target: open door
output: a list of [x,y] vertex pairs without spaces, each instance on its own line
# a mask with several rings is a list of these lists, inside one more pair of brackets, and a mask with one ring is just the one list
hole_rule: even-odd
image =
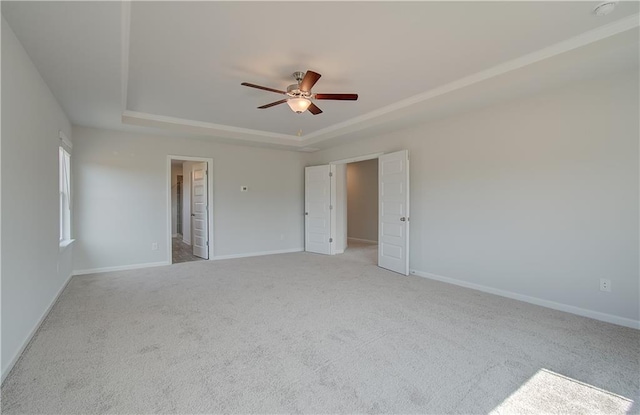
[[191,193],[191,227],[193,246],[192,244],[193,255],[206,259],[209,259],[208,222],[208,194],[207,196],[208,187],[207,162],[200,162],[193,165],[192,170]]
[[379,171],[378,175],[379,185],[379,233],[378,266],[406,275],[409,275],[409,166],[408,151],[405,150],[379,156]]
[[331,213],[330,209],[331,171],[329,165],[305,167],[305,251],[323,254],[331,255]]

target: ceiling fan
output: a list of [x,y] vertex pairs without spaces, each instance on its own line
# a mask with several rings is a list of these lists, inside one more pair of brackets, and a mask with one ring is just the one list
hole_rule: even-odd
[[279,90],[244,82],[241,85],[277,93],[283,95],[287,95],[287,98],[258,107],[258,109],[266,109],[286,102],[293,111],[297,113],[302,113],[308,109],[314,116],[322,113],[322,110],[314,104],[311,100],[358,100],[358,94],[328,93],[312,93],[311,90],[321,76],[320,74],[309,70],[307,73],[298,71],[293,73],[293,77],[296,79],[297,83],[288,86],[286,91]]

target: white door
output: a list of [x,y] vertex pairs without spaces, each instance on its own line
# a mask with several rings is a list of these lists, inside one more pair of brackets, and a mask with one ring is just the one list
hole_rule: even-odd
[[409,275],[409,169],[408,150],[383,155],[379,157],[379,238],[378,261],[379,266],[405,275]]
[[207,166],[206,162],[194,163],[192,170],[191,191],[191,219],[192,247],[194,255],[205,259],[209,259],[208,222],[208,196],[207,191],[208,187]]
[[305,251],[326,254],[331,254],[330,199],[330,165],[305,167]]

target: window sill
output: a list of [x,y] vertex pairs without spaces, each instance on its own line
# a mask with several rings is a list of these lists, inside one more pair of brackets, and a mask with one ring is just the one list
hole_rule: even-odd
[[67,239],[69,240],[64,240],[60,241],[59,246],[59,252],[63,252],[70,246],[75,242],[75,239]]

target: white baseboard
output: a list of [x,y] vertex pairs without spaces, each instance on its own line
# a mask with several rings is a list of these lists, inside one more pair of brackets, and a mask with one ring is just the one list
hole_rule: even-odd
[[98,273],[119,271],[130,270],[145,268],[161,266],[170,265],[170,262],[162,261],[163,262],[146,263],[126,265],[122,266],[118,266],[98,268],[79,270],[74,270],[72,275],[84,275]]
[[342,250],[337,250],[333,253],[338,254],[343,254],[345,252],[344,249]]
[[59,290],[36,324],[31,331],[24,341],[23,344],[20,348],[16,353],[2,373],[0,382],[4,382],[6,378],[9,374],[21,356],[24,351],[31,341],[43,322],[49,314],[58,299],[69,283],[73,275],[74,274],[70,274],[67,278],[65,282]]
[[304,248],[294,248],[292,249],[279,250],[271,251],[267,251],[248,253],[227,255],[217,256],[213,257],[213,260],[217,260],[230,259],[250,257],[269,255],[289,253],[299,252],[304,251]]
[[374,244],[378,244],[378,241],[371,240],[365,239],[348,237],[347,239],[350,240],[354,241],[367,243]]
[[191,246],[191,242],[184,239],[181,241],[187,245]]
[[176,238],[182,235],[179,234],[177,233],[173,234],[172,233],[172,238]]
[[636,320],[582,308],[552,301],[507,291],[448,277],[441,276],[413,269],[411,269],[410,274],[455,285],[480,291],[500,296],[525,302],[540,306],[574,314],[606,322],[636,329],[640,329],[640,320]]

